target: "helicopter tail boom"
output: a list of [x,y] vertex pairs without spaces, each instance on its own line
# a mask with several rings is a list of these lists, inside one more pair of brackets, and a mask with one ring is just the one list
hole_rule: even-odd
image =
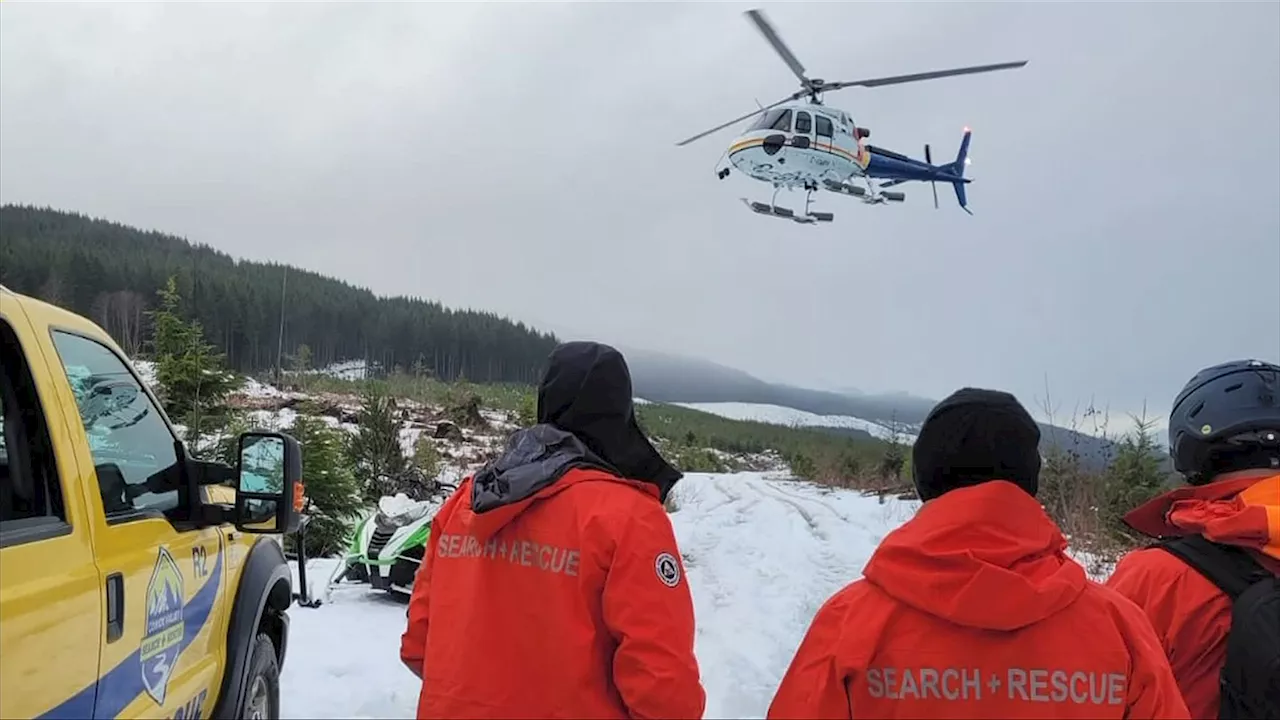
[[[866,146],[871,158],[867,170],[867,176],[881,181],[878,186],[885,188],[896,186],[906,182],[927,182],[934,186],[937,182],[950,183],[954,189],[958,203],[967,213],[973,214],[968,208],[965,187],[972,180],[963,175],[968,161],[968,150],[972,132],[966,127],[955,161],[934,166],[930,147],[925,145],[925,158],[923,162],[890,150],[870,145]],[[937,198],[935,189],[935,208]]]

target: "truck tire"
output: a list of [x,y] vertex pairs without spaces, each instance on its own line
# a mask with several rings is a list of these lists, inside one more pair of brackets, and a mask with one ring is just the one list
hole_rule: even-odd
[[279,671],[274,643],[266,633],[259,633],[256,638],[251,653],[248,673],[245,685],[246,689],[242,704],[235,716],[244,720],[278,720],[280,716],[280,702]]

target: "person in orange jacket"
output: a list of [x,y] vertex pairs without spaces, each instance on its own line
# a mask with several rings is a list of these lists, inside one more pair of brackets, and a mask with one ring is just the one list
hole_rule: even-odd
[[1067,556],[1065,538],[1036,499],[1041,464],[1038,425],[1013,395],[964,387],[931,409],[913,449],[913,481],[924,504],[913,518],[886,536],[864,568],[864,577],[837,592],[818,610],[768,710],[767,718],[1189,718],[1188,713],[1151,625],[1132,602],[1088,579],[1082,567]]
[[[1274,578],[1280,575],[1280,366],[1255,360],[1228,362],[1197,372],[1175,399],[1168,423],[1169,450],[1174,467],[1190,484],[1162,495],[1126,514],[1125,522],[1140,533],[1157,538],[1184,537],[1184,541],[1133,551],[1121,559],[1107,584],[1142,607],[1154,625],[1193,718],[1242,717],[1223,702],[1222,683],[1250,684],[1224,672],[1233,605],[1229,596],[1192,564],[1204,550],[1239,560]],[[1259,712],[1258,717],[1280,717],[1280,667],[1251,663],[1261,671],[1270,674],[1271,710]],[[1280,659],[1274,632],[1280,613],[1273,605],[1270,611],[1271,638],[1259,639]],[[1261,691],[1266,679],[1252,685]]]
[[664,500],[681,475],[656,452],[635,421],[630,374],[622,354],[607,345],[572,341],[555,349],[537,394],[537,425],[513,433],[502,456],[463,481],[433,520],[432,537],[414,584],[400,658],[423,681],[417,711],[418,718],[701,718],[706,698],[693,652],[695,628],[691,595]]

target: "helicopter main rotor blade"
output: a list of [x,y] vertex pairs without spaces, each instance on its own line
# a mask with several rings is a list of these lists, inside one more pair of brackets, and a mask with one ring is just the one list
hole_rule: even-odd
[[844,82],[823,83],[821,90],[825,91],[836,90],[849,87],[875,87],[948,77],[1020,68],[1026,65],[1028,61],[1020,61],[958,68],[903,75]]
[[808,86],[810,82],[805,73],[805,69],[792,52],[786,45],[760,10],[754,9],[745,12],[745,13],[792,71],[799,79],[803,85]]
[[801,93],[798,93],[788,96],[776,102],[729,121],[693,136],[676,144],[678,146],[683,146],[743,121],[750,119],[784,103],[797,99]]

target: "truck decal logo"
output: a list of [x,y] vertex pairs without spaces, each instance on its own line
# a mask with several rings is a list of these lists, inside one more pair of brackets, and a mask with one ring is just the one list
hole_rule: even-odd
[[142,679],[147,692],[157,703],[163,705],[168,681],[183,645],[184,631],[183,604],[185,598],[182,573],[168,549],[162,546],[146,590],[146,630],[140,646]]
[[[148,694],[146,662],[142,658],[142,646],[85,686],[38,717],[42,719],[103,717],[112,719],[123,713],[126,708],[144,693]],[[210,574],[206,582],[195,590],[193,596],[181,607],[182,627],[180,643],[172,652],[175,657],[195,640],[198,634],[207,626],[222,588],[222,573],[224,549],[221,537]]]

